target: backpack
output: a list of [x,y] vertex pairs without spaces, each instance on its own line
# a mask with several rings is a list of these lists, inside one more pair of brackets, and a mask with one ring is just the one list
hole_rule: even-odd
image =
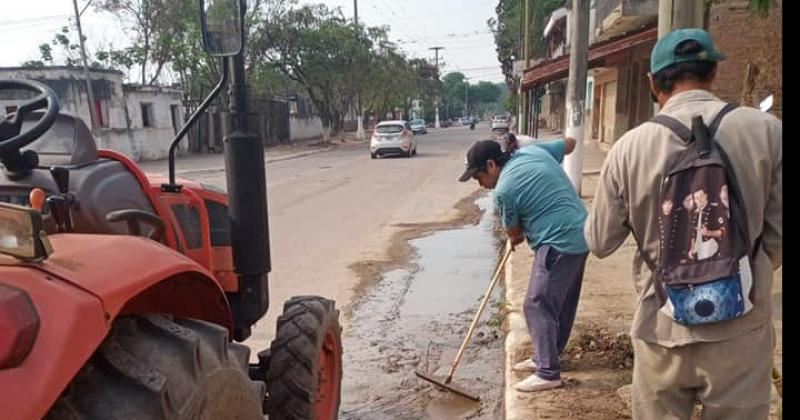
[[649,121],[667,127],[685,142],[687,147],[667,168],[666,174],[660,185],[658,213],[659,229],[659,246],[657,260],[653,262],[641,247],[641,242],[636,238],[640,253],[654,274],[654,284],[660,311],[682,325],[691,326],[727,321],[746,315],[753,307],[753,276],[751,262],[759,241],[751,248],[745,208],[733,168],[727,154],[715,139],[716,132],[725,115],[737,107],[728,103],[707,127],[700,116],[693,117],[691,130],[675,119],[666,115],[658,115]]

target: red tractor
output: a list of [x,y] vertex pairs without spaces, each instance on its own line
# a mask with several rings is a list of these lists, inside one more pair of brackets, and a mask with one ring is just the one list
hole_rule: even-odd
[[[250,335],[252,327],[268,310],[269,237],[263,148],[260,139],[247,131],[242,29],[245,0],[200,0],[204,45],[209,55],[222,57],[223,78],[176,136],[170,149],[169,178],[146,175],[130,158],[110,150],[98,150],[89,129],[80,119],[59,112],[59,97],[46,85],[36,81],[0,80],[0,92],[27,90],[34,96],[0,121],[0,333],[0,417],[7,419],[262,419],[265,412],[272,419],[337,419],[340,399],[341,369],[341,332],[334,301],[314,296],[295,297],[285,303],[271,347],[258,353],[258,363],[250,363],[250,348],[240,343]],[[230,77],[231,131],[224,137],[228,194],[203,184],[175,179],[175,148],[184,134],[228,83]]]

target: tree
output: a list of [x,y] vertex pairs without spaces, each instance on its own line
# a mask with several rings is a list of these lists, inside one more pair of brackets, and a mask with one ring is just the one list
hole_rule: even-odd
[[[162,71],[174,58],[176,49],[181,47],[190,15],[195,21],[197,16],[196,1],[190,0],[102,0],[96,5],[97,9],[111,13],[124,21],[129,22],[128,30],[134,34],[134,45],[121,51],[116,51],[117,54],[124,54],[140,67],[142,85],[152,85],[158,81]],[[150,63],[154,67],[148,70]]]
[[34,61],[27,63],[23,63],[23,65],[31,63],[48,63],[52,65],[55,61],[53,55],[53,46],[58,47],[65,56],[65,65],[69,67],[80,65],[80,54],[78,41],[72,42],[70,35],[70,30],[68,26],[63,26],[54,36],[50,43],[44,43],[39,45],[39,50],[42,61]]
[[325,5],[317,4],[288,10],[263,23],[259,30],[262,35],[254,44],[258,52],[253,59],[262,58],[292,81],[303,88],[314,106],[323,124],[323,138],[327,141],[342,128],[345,115],[350,109],[357,89],[356,85],[363,80],[360,73],[369,60],[370,42],[368,35],[361,32],[358,27],[347,22],[339,9],[328,9]]
[[486,22],[494,34],[497,56],[500,63],[502,72],[506,78],[506,82],[510,90],[515,91],[518,82],[513,74],[513,64],[515,60],[522,60],[521,55],[522,38],[523,28],[519,25],[522,23],[520,17],[524,15],[524,4],[522,0],[499,0],[498,4],[495,9],[498,18],[491,18]]
[[469,94],[470,102],[478,103],[491,104],[497,103],[501,93],[501,89],[495,84],[490,82],[481,81],[476,85],[470,85],[469,90]]
[[[488,19],[487,23],[493,31],[498,59],[501,64],[501,69],[506,79],[506,83],[514,97],[519,87],[519,78],[513,75],[513,62],[523,58],[525,0],[499,0],[496,10],[497,17]],[[537,57],[544,53],[543,38],[543,31],[549,17],[554,11],[565,4],[565,0],[534,0],[532,4],[532,11],[530,33],[531,39],[530,52],[531,57]],[[517,102],[514,98],[511,102]]]
[[451,72],[442,77],[444,103],[448,110],[448,118],[452,118],[453,116],[466,115],[467,111],[465,105],[468,84],[466,83],[464,74],[457,72]]

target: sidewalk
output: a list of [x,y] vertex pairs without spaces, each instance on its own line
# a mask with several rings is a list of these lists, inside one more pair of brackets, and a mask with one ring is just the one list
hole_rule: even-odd
[[[629,333],[637,298],[631,277],[631,264],[636,247],[631,235],[612,256],[601,261],[590,254],[587,261],[578,311],[570,342],[562,357],[564,387],[537,393],[520,393],[513,388],[515,384],[526,377],[528,373],[513,372],[510,367],[532,355],[531,341],[522,311],[522,302],[528,287],[530,268],[535,258],[529,247],[518,247],[508,260],[505,273],[505,300],[507,305],[505,349],[504,354],[505,371],[504,418],[508,420],[552,419],[570,419],[603,420],[631,418],[630,408],[623,398],[629,398],[629,387],[619,388],[631,383],[633,356]],[[595,143],[585,142],[584,147],[584,175],[582,181],[582,197],[587,206],[591,207],[599,176],[599,170],[607,153]],[[775,353],[776,364],[779,368],[782,351],[780,304],[782,289],[782,274],[780,269],[776,275],[773,298],[778,299],[774,307],[778,348]],[[555,138],[563,135],[545,131],[539,137],[544,139]]]

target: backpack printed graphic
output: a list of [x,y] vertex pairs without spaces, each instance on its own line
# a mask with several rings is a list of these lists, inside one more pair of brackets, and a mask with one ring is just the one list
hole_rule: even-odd
[[669,166],[659,192],[659,247],[657,260],[653,261],[640,249],[640,253],[653,271],[657,298],[661,306],[660,311],[683,325],[698,325],[726,321],[743,316],[752,309],[753,278],[750,260],[751,247],[747,227],[747,217],[733,169],[725,152],[714,138],[722,118],[736,106],[728,104],[708,127],[700,117],[693,118],[691,131],[676,120],[665,115],[658,115],[650,121],[666,126],[681,138],[687,145],[686,150]]

